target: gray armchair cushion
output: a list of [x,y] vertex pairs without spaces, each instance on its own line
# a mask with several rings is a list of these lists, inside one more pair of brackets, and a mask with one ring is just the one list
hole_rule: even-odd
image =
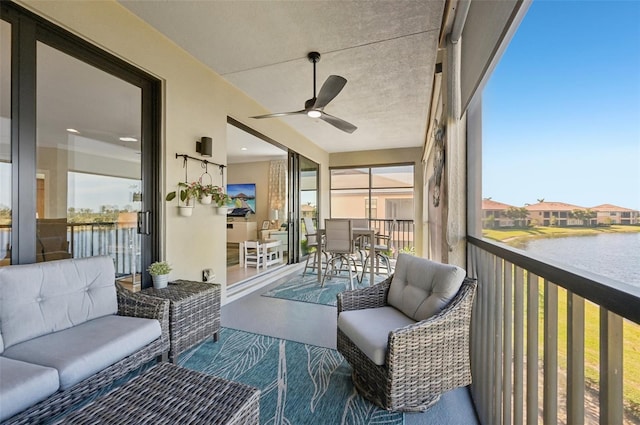
[[358,310],[346,311],[341,312],[338,317],[338,328],[371,360],[378,365],[384,365],[387,351],[389,332],[414,323],[416,322],[394,308],[388,306],[384,307]]
[[450,302],[460,289],[466,274],[465,270],[457,266],[439,263],[406,254],[399,254],[396,265],[394,276],[391,283],[387,303],[417,321],[424,320],[440,312]]
[[23,410],[43,400],[58,390],[59,386],[59,379],[57,371],[53,368],[45,367],[3,357],[0,357],[0,421],[3,421]]
[[2,335],[5,349],[22,342],[50,333],[60,331],[96,318],[117,313],[117,301],[113,260],[108,256],[73,259],[25,265],[17,265],[0,268],[0,331]]
[[112,315],[92,320],[62,331],[42,336],[13,346],[5,350],[4,356],[14,359],[37,364],[54,368],[58,371],[61,389],[66,389],[128,356],[132,354],[161,336],[161,328],[158,320]]

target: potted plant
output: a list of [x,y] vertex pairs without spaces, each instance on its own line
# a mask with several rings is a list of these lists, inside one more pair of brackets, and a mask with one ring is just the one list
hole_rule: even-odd
[[213,201],[216,205],[218,214],[227,216],[227,209],[228,211],[227,203],[231,201],[231,199],[228,194],[224,193],[223,188],[221,187],[215,186],[215,190],[212,195]]
[[200,185],[200,194],[199,201],[203,204],[211,204],[215,194],[222,189],[217,186],[210,184],[206,184],[204,185]]
[[168,201],[175,199],[179,192],[179,200],[184,203],[178,205],[180,215],[185,216],[191,216],[193,210],[195,199],[200,198],[201,186],[199,182],[193,182],[189,183],[185,182],[180,182],[178,185],[178,191],[174,191],[167,194],[166,199]]
[[160,262],[155,262],[150,265],[147,270],[152,277],[154,289],[161,289],[166,287],[168,283],[168,276],[172,269],[168,263],[164,261],[158,261]]

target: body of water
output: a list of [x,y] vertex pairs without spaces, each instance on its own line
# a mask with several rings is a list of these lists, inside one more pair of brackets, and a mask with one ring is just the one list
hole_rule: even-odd
[[640,287],[640,233],[627,233],[613,234],[609,233],[593,236],[565,237],[561,238],[537,239],[528,241],[523,249],[531,254],[548,259],[556,263],[560,263],[613,279],[617,281]]

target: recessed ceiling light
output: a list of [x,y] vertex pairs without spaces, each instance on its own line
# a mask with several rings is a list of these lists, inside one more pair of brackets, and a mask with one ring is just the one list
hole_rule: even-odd
[[245,147],[242,147],[241,150],[242,151],[246,151],[249,150]]
[[71,128],[67,128],[66,131],[72,133],[79,133],[79,131],[75,129]]
[[119,140],[126,142],[137,142],[138,140],[136,138],[130,137],[120,137]]

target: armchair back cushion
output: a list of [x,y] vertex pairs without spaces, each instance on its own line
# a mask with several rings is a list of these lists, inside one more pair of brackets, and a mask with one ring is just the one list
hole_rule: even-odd
[[0,268],[0,331],[5,350],[13,345],[47,334],[69,328],[93,319],[117,313],[117,300],[113,260],[109,257],[104,256],[12,266]]
[[422,321],[440,312],[454,297],[458,293],[466,274],[465,270],[457,266],[439,263],[406,254],[399,254],[396,265],[394,276],[390,285],[387,302],[388,304],[401,311],[406,315],[416,321]]

